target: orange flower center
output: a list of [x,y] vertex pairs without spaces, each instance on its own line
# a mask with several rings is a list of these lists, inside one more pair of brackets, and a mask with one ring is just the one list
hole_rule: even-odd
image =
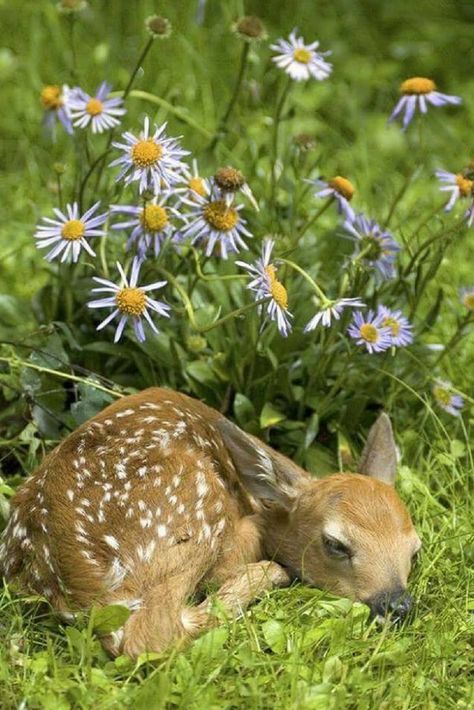
[[188,188],[203,197],[206,195],[206,190],[204,184],[203,179],[197,176],[192,178],[188,182]]
[[283,310],[287,310],[288,306],[288,294],[286,289],[281,282],[274,278],[270,286],[271,294],[273,299]]
[[391,332],[391,335],[395,337],[399,335],[401,326],[399,322],[395,319],[391,317],[387,317],[383,319],[382,324],[385,327],[390,328]]
[[400,87],[400,91],[402,94],[413,95],[427,94],[437,89],[436,88],[435,82],[430,79],[421,77],[414,77],[406,80],[402,83]]
[[131,157],[133,162],[137,167],[142,168],[149,167],[157,163],[163,154],[163,148],[152,139],[150,138],[145,140],[141,140],[134,144],[131,150]]
[[100,115],[103,111],[103,104],[100,100],[95,98],[91,98],[88,102],[86,106],[86,112],[90,114],[91,116],[95,116]]
[[378,339],[378,333],[377,328],[373,325],[369,323],[364,323],[360,328],[360,334],[361,338],[367,342],[372,343],[376,343]]
[[65,222],[61,229],[61,235],[63,239],[70,241],[75,241],[80,239],[84,236],[85,230],[85,226],[82,221],[74,219]]
[[239,220],[238,213],[236,209],[227,206],[224,200],[217,200],[210,203],[204,207],[203,214],[204,217],[210,226],[219,231],[228,231],[234,228],[237,224]]
[[143,228],[150,232],[161,232],[167,225],[169,221],[167,211],[164,207],[158,205],[150,204],[145,206],[140,215],[140,221]]
[[126,287],[116,293],[115,299],[118,307],[121,312],[127,315],[138,317],[142,315],[146,306],[146,295],[140,288]]
[[474,180],[469,179],[465,177],[461,174],[456,175],[456,183],[462,197],[466,197],[470,196],[473,190],[474,184]]
[[293,59],[298,62],[304,64],[308,64],[312,57],[312,52],[304,48],[299,48],[294,50],[293,55]]
[[350,201],[354,195],[355,189],[352,184],[349,180],[341,176],[337,176],[328,180],[328,185],[340,194],[347,200]]
[[45,109],[51,110],[60,108],[63,104],[62,94],[60,86],[55,85],[47,85],[42,89],[41,94],[41,101]]

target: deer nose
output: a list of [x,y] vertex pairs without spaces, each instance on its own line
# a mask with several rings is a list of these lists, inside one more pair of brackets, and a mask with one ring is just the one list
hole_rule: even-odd
[[390,617],[391,622],[400,623],[405,619],[413,605],[413,599],[411,595],[407,593],[405,589],[401,588],[394,589],[396,590],[382,592],[367,601],[371,611],[371,617]]

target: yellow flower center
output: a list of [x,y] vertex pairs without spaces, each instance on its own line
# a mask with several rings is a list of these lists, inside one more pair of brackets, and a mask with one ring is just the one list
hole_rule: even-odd
[[282,309],[287,310],[288,306],[288,294],[286,289],[280,281],[276,277],[276,267],[272,264],[270,264],[264,268],[269,278],[270,284],[270,289],[271,295],[273,299]]
[[61,229],[61,235],[63,239],[70,241],[75,241],[80,239],[84,236],[85,230],[85,226],[82,221],[75,219],[65,222]]
[[206,195],[206,191],[203,179],[197,176],[190,179],[188,183],[188,188],[203,197],[207,196]]
[[146,295],[141,289],[132,287],[124,287],[115,295],[116,304],[121,312],[127,315],[138,317],[142,315],[146,306]]
[[167,225],[169,221],[167,211],[164,207],[158,205],[150,204],[145,206],[140,215],[140,221],[143,228],[150,232],[161,232]]
[[276,269],[274,265],[273,264],[269,264],[269,265],[265,267],[265,271],[267,274],[269,278],[271,285],[276,279]]
[[474,310],[474,292],[472,293],[468,293],[464,294],[463,299],[463,305],[470,310]]
[[345,178],[340,176],[332,177],[328,182],[329,186],[331,187],[340,194],[347,200],[350,201],[354,195],[355,189],[352,184],[349,180]]
[[154,165],[161,157],[163,153],[163,148],[152,139],[141,140],[134,144],[131,150],[131,157],[133,162],[137,167],[144,168]]
[[210,226],[219,231],[228,231],[234,228],[237,224],[239,219],[237,210],[227,206],[224,200],[217,200],[210,203],[204,207],[203,214],[204,217]]
[[436,400],[442,404],[447,405],[451,405],[451,394],[449,390],[444,387],[438,385],[433,387],[433,394]]
[[103,102],[96,98],[91,98],[88,102],[86,106],[86,112],[93,116],[93,117],[99,115],[103,112]]
[[399,335],[401,326],[399,322],[395,319],[391,317],[387,317],[383,319],[382,324],[383,326],[391,329],[391,335],[395,337]]
[[465,177],[461,174],[456,175],[456,183],[462,197],[466,197],[470,196],[473,190],[474,186],[474,180],[469,179]]
[[373,325],[369,323],[364,323],[360,328],[360,334],[361,338],[367,342],[372,343],[376,343],[378,339],[378,333],[377,328]]
[[312,52],[304,48],[299,48],[294,50],[293,55],[293,59],[298,62],[304,64],[308,64],[312,57]]
[[427,94],[437,89],[436,88],[435,82],[430,79],[421,77],[414,77],[406,80],[401,84],[400,89],[400,93],[405,94],[412,95]]
[[45,109],[51,110],[60,108],[63,104],[61,89],[58,85],[47,85],[42,89],[41,94],[41,101]]
[[270,288],[272,297],[275,302],[284,310],[287,310],[288,304],[288,294],[286,289],[281,282],[274,278],[271,282]]

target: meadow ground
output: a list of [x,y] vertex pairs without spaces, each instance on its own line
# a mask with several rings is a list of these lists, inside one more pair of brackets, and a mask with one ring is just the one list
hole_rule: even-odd
[[[149,348],[119,360],[112,345],[80,347],[82,310],[49,286],[52,272],[33,244],[34,225],[57,196],[55,164],[68,162],[63,136],[53,143],[42,134],[39,92],[45,83],[79,82],[91,89],[105,77],[117,87],[124,87],[145,40],[143,19],[155,11],[170,17],[175,34],[155,46],[135,84],[159,99],[151,108],[138,93],[130,97],[128,121],[153,109],[198,157],[202,171],[211,173],[219,161],[244,168],[258,202],[265,192],[269,166],[264,147],[270,143],[277,85],[270,78],[269,47],[251,51],[246,78],[226,134],[213,155],[201,149],[211,139],[233,88],[241,49],[228,28],[243,13],[260,15],[271,40],[287,35],[295,25],[332,52],[333,77],[315,91],[296,86],[281,128],[282,145],[303,132],[315,137],[314,162],[333,174],[350,174],[361,196],[361,206],[381,220],[393,213],[393,233],[416,240],[425,229],[443,231],[442,200],[433,173],[437,167],[453,171],[472,160],[474,6],[467,0],[372,1],[254,0],[207,1],[202,25],[196,22],[197,0],[155,3],[147,0],[92,0],[71,32],[71,20],[58,14],[55,1],[0,2],[2,34],[0,52],[2,160],[0,230],[0,336],[2,340],[0,438],[0,514],[6,518],[8,495],[67,430],[56,424],[76,425],[79,410],[69,413],[70,391],[58,377],[39,382],[31,376],[32,366],[72,372],[71,363],[78,363],[123,387],[142,387],[159,382],[184,387],[214,404],[213,391],[226,392],[227,383],[221,371],[215,385],[207,370],[188,367],[186,377],[175,369],[174,352],[153,357]],[[413,621],[398,628],[370,624],[366,608],[299,584],[270,594],[238,621],[224,624],[183,650],[175,650],[135,663],[124,657],[112,660],[104,654],[86,615],[76,626],[63,627],[33,598],[18,598],[6,586],[0,600],[0,707],[8,708],[187,708],[416,709],[474,708],[474,536],[472,431],[474,427],[472,330],[440,361],[435,374],[452,381],[466,399],[462,417],[452,417],[435,406],[426,389],[417,389],[415,374],[428,382],[433,360],[427,349],[414,350],[408,370],[379,378],[376,400],[384,404],[393,418],[402,455],[398,489],[408,505],[423,542],[423,551],[411,576],[411,591],[417,602]],[[459,288],[474,285],[474,232],[472,227],[441,253],[435,277],[427,279],[423,293],[422,334],[425,343],[448,343],[459,324]],[[409,76],[434,76],[441,90],[465,98],[461,111],[431,111],[423,136],[385,125],[401,81]],[[280,213],[261,216],[261,234],[289,229],[284,174],[280,184]],[[325,455],[324,443],[333,443],[330,426],[311,449],[315,471],[338,466],[334,447]],[[82,418],[105,403],[85,391]],[[42,421],[34,397],[48,396],[47,421]],[[299,256],[306,267],[312,261],[311,243],[303,242]],[[47,339],[48,351],[28,357],[24,344],[43,346]],[[283,432],[280,439],[292,454],[292,427]],[[233,348],[232,341],[211,342],[215,352]],[[329,234],[331,218],[327,213],[321,218],[321,230]],[[252,362],[249,378],[265,366]],[[258,394],[247,387],[245,405]],[[52,321],[67,323],[48,329],[39,327]],[[295,406],[292,422],[303,416]],[[322,264],[329,251],[317,253]]]

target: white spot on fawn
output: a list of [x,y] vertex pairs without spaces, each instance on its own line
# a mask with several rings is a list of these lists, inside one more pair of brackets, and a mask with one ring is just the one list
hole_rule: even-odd
[[114,536],[110,535],[104,535],[103,539],[112,549],[117,550],[118,550],[120,546],[118,541]]

